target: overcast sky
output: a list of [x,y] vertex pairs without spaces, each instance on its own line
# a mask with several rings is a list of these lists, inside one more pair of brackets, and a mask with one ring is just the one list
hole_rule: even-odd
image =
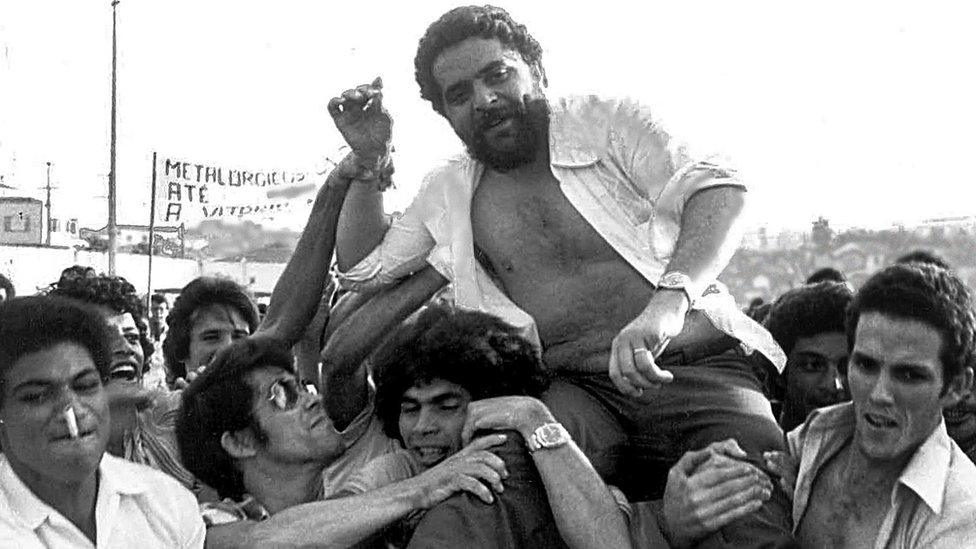
[[[753,189],[753,223],[804,228],[819,215],[827,216],[836,226],[878,226],[939,216],[976,214],[976,176],[970,166],[976,141],[976,91],[974,10],[968,2],[783,2],[685,1],[658,2],[603,1],[500,2],[542,42],[551,95],[592,92],[639,98],[661,114],[679,136],[733,155]],[[152,151],[196,161],[258,169],[302,170],[322,166],[324,157],[335,156],[342,141],[324,109],[331,96],[381,74],[385,80],[386,104],[394,119],[398,187],[386,200],[392,210],[408,203],[428,166],[460,148],[445,122],[421,100],[413,79],[413,55],[426,26],[456,2],[375,1],[367,3],[306,1],[123,0],[119,7],[119,223],[147,223]],[[54,217],[79,217],[85,226],[104,226],[108,164],[111,9],[109,0],[0,0],[0,176],[19,189],[6,194],[43,196],[46,161],[53,161]],[[299,229],[304,219],[281,220]]]

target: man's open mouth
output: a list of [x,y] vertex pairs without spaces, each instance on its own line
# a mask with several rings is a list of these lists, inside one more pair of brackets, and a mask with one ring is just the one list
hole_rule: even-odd
[[448,449],[441,446],[419,446],[412,449],[420,458],[423,462],[428,463],[442,460],[448,456]]
[[882,415],[870,413],[865,413],[863,416],[868,424],[874,428],[885,429],[894,428],[898,426],[897,422],[892,419]]
[[111,370],[108,377],[112,380],[133,381],[138,378],[137,366],[133,363],[127,362],[114,366]]
[[508,117],[503,118],[493,119],[486,123],[486,129],[490,129],[495,128],[512,119]]
[[516,113],[513,109],[505,109],[494,110],[483,113],[478,125],[480,130],[483,132],[493,128],[495,128],[509,121],[514,120]]

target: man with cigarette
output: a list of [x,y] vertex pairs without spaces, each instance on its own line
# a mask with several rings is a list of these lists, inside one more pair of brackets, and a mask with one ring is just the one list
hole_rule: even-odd
[[180,463],[174,432],[175,410],[179,403],[179,395],[153,389],[143,384],[155,346],[144,322],[145,316],[144,301],[140,298],[134,286],[123,277],[96,273],[93,268],[76,265],[63,270],[58,281],[49,286],[48,295],[75,299],[90,305],[101,314],[113,331],[110,368],[105,385],[109,394],[112,418],[108,449],[111,454],[163,471],[199,495],[205,489]]
[[11,300],[0,305],[0,441],[4,450],[0,458],[0,538],[5,546],[24,548],[47,547],[162,547],[203,548],[205,531],[192,494],[167,474],[112,456],[106,452],[110,431],[108,396],[103,382],[108,379],[112,352],[109,328],[99,313],[73,301],[55,297],[36,296]]

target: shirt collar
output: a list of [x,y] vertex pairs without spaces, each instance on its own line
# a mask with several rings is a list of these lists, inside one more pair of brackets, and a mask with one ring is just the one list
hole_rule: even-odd
[[140,473],[140,467],[122,459],[111,455],[106,452],[103,457],[99,467],[100,473],[100,490],[126,495],[135,495],[145,493],[150,488],[146,481]]
[[[952,451],[944,420],[939,425],[917,449],[900,475],[892,495],[892,503],[894,507],[898,486],[902,485],[914,492],[936,515],[941,513],[945,492],[945,485],[949,473]],[[837,448],[853,436],[855,421],[854,408],[851,401],[818,410],[818,421],[810,423],[811,436],[815,431],[823,432],[823,436],[831,441],[830,448]]]
[[944,419],[916,451],[899,478],[899,484],[903,485],[914,492],[937,515],[941,514],[952,454],[952,444],[947,432]]
[[47,519],[49,515],[55,512],[51,507],[39,499],[21,480],[14,471],[5,455],[0,454],[0,492],[4,495],[11,510],[15,516],[19,518],[20,522],[32,530],[36,529]]
[[605,121],[602,125],[597,121],[587,120],[577,112],[575,117],[571,111],[579,111],[572,108],[573,99],[561,99],[550,102],[550,116],[549,137],[550,159],[552,165],[568,168],[591,166],[600,160],[601,152],[591,142],[587,137],[591,137],[595,127],[605,126]]
[[[11,509],[19,518],[23,524],[33,530],[42,525],[56,510],[36,496],[16,474],[5,455],[0,455],[0,491],[6,498]],[[130,467],[122,460],[105,453],[99,465],[99,494],[115,493],[133,495],[146,492],[149,488],[145,480],[136,475],[137,471]]]

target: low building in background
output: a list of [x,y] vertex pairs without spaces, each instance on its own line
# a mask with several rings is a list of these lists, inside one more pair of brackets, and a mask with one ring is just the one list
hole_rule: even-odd
[[43,202],[37,199],[24,197],[0,197],[0,244],[41,244],[43,240],[42,232],[43,226]]

